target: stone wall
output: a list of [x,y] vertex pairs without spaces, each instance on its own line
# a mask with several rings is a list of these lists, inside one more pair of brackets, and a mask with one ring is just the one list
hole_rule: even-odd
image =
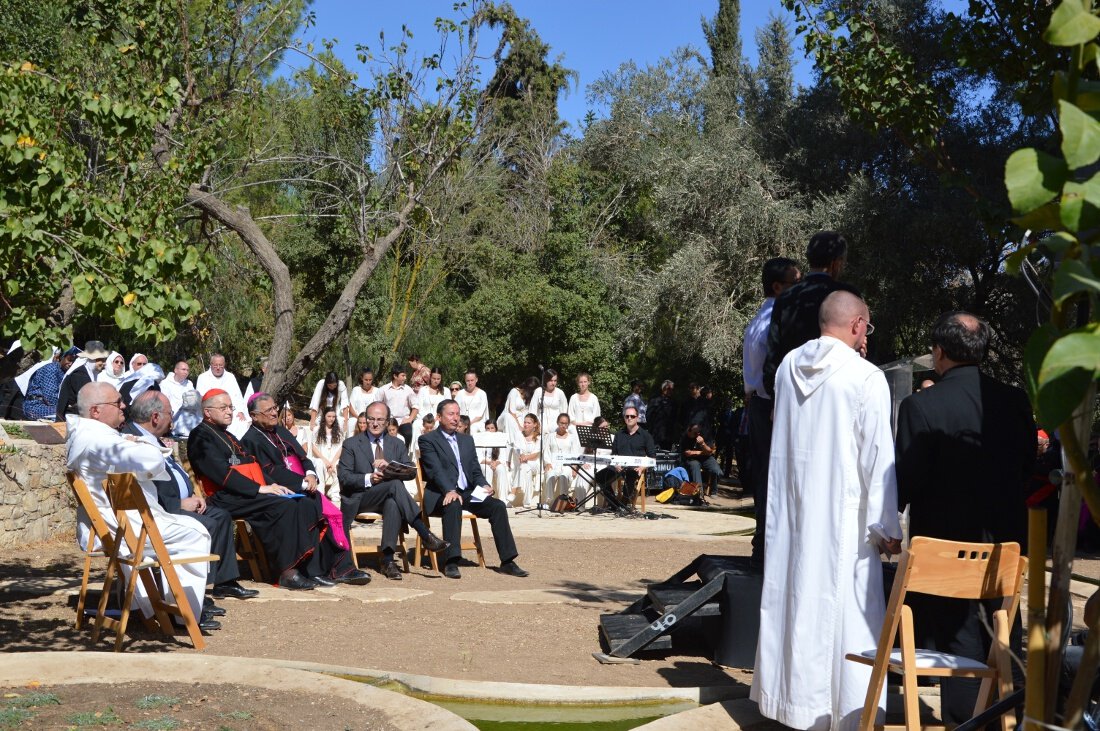
[[11,547],[44,540],[60,534],[75,534],[75,500],[65,478],[65,445],[40,445],[32,441],[19,439],[5,442],[0,449],[0,547]]

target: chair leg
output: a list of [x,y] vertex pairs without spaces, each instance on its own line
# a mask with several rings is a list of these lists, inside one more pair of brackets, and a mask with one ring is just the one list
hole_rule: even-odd
[[205,642],[202,636],[197,620],[192,611],[191,607],[173,564],[169,563],[162,568],[163,578],[167,581],[169,589],[175,603],[175,609],[183,620],[189,636],[195,649],[202,651],[205,647]]
[[904,605],[901,609],[901,637],[903,693],[905,716],[905,726],[907,731],[920,731],[921,726],[920,722],[915,654],[913,642],[913,618],[911,609]]
[[[114,652],[120,652],[128,623],[130,612],[130,607],[133,601],[139,572],[142,570],[135,567],[131,567],[131,572],[127,584],[126,593],[122,603],[121,617],[116,627],[116,634]],[[155,602],[157,597],[151,596],[150,601]]]
[[476,519],[470,521],[474,545],[478,558],[479,566],[484,569],[486,565],[483,548]]
[[119,565],[116,557],[111,557],[106,570],[102,589],[97,608],[97,612],[93,626],[92,640],[93,644],[97,643],[101,632],[106,621],[106,609],[111,591],[113,587],[114,572],[118,569]]
[[77,631],[81,630],[84,624],[85,617],[84,617],[92,558],[89,554],[85,554],[84,568],[76,612],[76,620],[75,627]]
[[410,569],[410,565],[408,555],[408,551],[403,536],[398,536],[398,547],[397,552],[399,552],[402,560],[404,573],[409,573]]

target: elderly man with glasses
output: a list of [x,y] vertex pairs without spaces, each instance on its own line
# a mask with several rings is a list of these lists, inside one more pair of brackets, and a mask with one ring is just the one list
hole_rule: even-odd
[[382,514],[382,574],[388,579],[399,580],[403,577],[394,560],[399,533],[408,525],[423,539],[428,550],[436,552],[446,549],[449,543],[431,533],[421,518],[419,507],[399,479],[385,479],[384,470],[390,462],[408,463],[408,449],[401,440],[388,434],[386,428],[390,413],[387,405],[379,400],[366,408],[367,430],[346,440],[339,460],[338,475],[345,532],[349,535],[355,516],[361,512],[377,512]]
[[305,497],[311,486],[309,479],[297,475],[281,484],[267,471],[250,451],[227,430],[235,417],[232,396],[220,389],[213,389],[204,393],[202,402],[203,420],[190,434],[188,440],[188,458],[212,505],[225,509],[234,517],[247,519],[263,545],[269,561],[279,571],[278,586],[292,590],[306,590],[338,583],[364,584],[370,582],[369,574],[354,568],[349,553],[324,538],[321,502]]
[[[108,473],[133,473],[142,488],[151,513],[171,555],[199,555],[211,553],[211,535],[205,527],[189,516],[170,514],[160,506],[154,481],[168,478],[165,456],[158,446],[120,434],[118,429],[125,421],[120,393],[110,383],[86,383],[77,394],[78,416],[69,416],[67,442],[67,467],[84,481],[103,519],[113,531],[117,529],[116,517],[103,485]],[[205,630],[219,629],[220,624],[202,612],[209,563],[196,562],[177,565],[177,572],[194,616],[200,619],[200,627]],[[93,539],[88,515],[81,508],[78,512],[78,542],[84,547]],[[142,582],[138,582],[135,603],[146,618],[154,616]],[[141,530],[141,518],[134,511],[128,516],[136,532]]]

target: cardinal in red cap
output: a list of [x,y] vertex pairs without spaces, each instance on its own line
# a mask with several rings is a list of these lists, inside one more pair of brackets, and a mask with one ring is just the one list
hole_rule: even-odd
[[363,584],[370,582],[369,574],[354,567],[348,552],[339,547],[329,536],[316,491],[276,483],[261,467],[255,458],[226,428],[233,422],[233,402],[230,394],[218,387],[204,392],[202,400],[203,421],[190,433],[188,440],[188,458],[211,504],[226,510],[236,519],[247,520],[263,545],[269,562],[278,573],[278,586],[293,590],[305,590],[342,583]]

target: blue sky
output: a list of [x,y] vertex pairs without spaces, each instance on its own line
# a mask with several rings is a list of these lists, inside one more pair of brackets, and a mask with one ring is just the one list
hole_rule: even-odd
[[[719,0],[511,0],[518,14],[530,20],[533,27],[551,48],[551,59],[561,56],[562,64],[578,72],[578,84],[558,102],[562,118],[575,126],[589,109],[584,90],[606,71],[612,71],[631,59],[641,67],[654,62],[686,44],[706,51],[700,17],[714,17]],[[338,39],[337,53],[352,70],[360,68],[354,50],[356,42],[377,48],[379,30],[385,31],[387,41],[397,40],[403,23],[414,32],[413,50],[430,51],[436,36],[433,23],[436,16],[453,16],[451,0],[315,0],[312,7],[317,23],[300,34],[302,40],[318,44],[323,39]],[[743,51],[753,65],[756,61],[755,30],[766,24],[771,13],[785,19],[793,29],[793,21],[777,0],[746,0],[741,3]],[[813,65],[803,57],[801,39],[795,40],[796,83],[810,85]],[[488,53],[495,48],[496,39],[483,38],[482,47]],[[295,66],[302,60],[288,59]]]

